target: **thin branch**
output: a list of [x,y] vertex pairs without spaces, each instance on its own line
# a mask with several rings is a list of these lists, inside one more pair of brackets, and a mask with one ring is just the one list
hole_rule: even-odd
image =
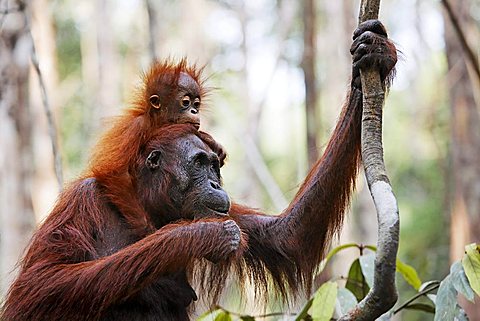
[[393,311],[393,314],[397,314],[399,312],[403,309],[407,307],[408,307],[409,304],[413,302],[420,297],[425,295],[433,291],[434,290],[439,288],[440,284],[440,282],[439,282],[430,287],[428,287],[422,291],[418,293],[408,300],[401,305]]
[[148,17],[149,37],[149,49],[152,62],[153,61],[158,58],[158,52],[157,54],[156,44],[158,40],[158,19],[157,10],[154,3],[150,0],[146,0],[146,5]]
[[455,31],[458,37],[462,47],[466,55],[468,60],[471,64],[474,70],[479,82],[480,82],[480,68],[479,63],[473,51],[470,46],[469,46],[464,33],[460,26],[457,18],[448,0],[440,0],[445,9]]
[[48,125],[48,129],[52,147],[52,151],[54,159],[54,168],[59,189],[61,192],[63,185],[63,179],[62,160],[61,155],[59,151],[58,144],[58,136],[55,122],[53,113],[52,113],[44,79],[40,68],[33,37],[31,31],[29,17],[25,14],[27,25],[28,34],[31,39],[32,48],[31,49],[31,61],[34,68],[37,74],[42,97],[42,101],[47,119]]
[[[375,69],[361,70],[363,96],[362,137],[362,159],[369,188],[377,211],[378,229],[378,236],[373,285],[366,297],[350,311],[339,319],[344,321],[349,320],[364,321],[375,320],[393,307],[398,297],[395,283],[396,255],[398,250],[399,232],[399,219],[397,201],[392,191],[386,171],[383,158],[382,133],[382,110],[385,92],[379,74]],[[380,0],[362,0],[359,18],[359,22],[378,18]]]
[[[259,315],[248,315],[254,319],[258,319],[271,317],[282,316],[294,316],[297,314],[295,313],[275,312],[270,312],[272,313],[268,313]],[[228,310],[219,305],[217,305],[211,310],[217,310],[219,309],[230,314],[239,317],[243,317],[247,315],[243,314],[242,314]]]

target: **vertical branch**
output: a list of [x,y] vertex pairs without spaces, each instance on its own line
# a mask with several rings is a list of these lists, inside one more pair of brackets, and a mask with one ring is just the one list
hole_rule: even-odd
[[63,185],[63,180],[62,159],[61,154],[58,147],[58,137],[57,130],[53,114],[50,105],[47,93],[45,84],[40,68],[32,35],[29,29],[30,38],[31,36],[32,45],[31,58],[32,64],[37,74],[42,97],[42,101],[47,119],[49,131],[50,138],[52,147],[52,151],[54,158],[54,166],[57,182],[61,192]]
[[30,13],[29,9],[30,1],[16,1],[17,8],[5,14],[1,21],[0,40],[0,171],[0,233],[1,237],[0,248],[0,294],[2,298],[16,274],[16,263],[28,242],[35,223],[35,218],[31,195],[33,170],[32,161],[33,157],[32,122],[28,91],[29,81],[29,58],[31,47],[31,40],[28,27],[27,17]]
[[26,27],[31,44],[31,51],[30,56],[31,62],[37,75],[42,98],[42,102],[47,120],[50,139],[51,143],[54,162],[54,168],[59,190],[61,192],[63,185],[63,178],[62,159],[58,144],[58,136],[56,124],[47,92],[45,81],[40,68],[34,41],[31,30],[30,16],[24,11]]
[[317,109],[318,97],[316,79],[316,68],[315,64],[316,56],[316,8],[314,0],[305,0],[303,3],[304,39],[304,45],[303,56],[301,65],[304,73],[305,91],[306,122],[307,140],[307,148],[309,169],[311,168],[316,161],[318,156],[317,149],[317,128],[316,124],[317,118]]
[[149,37],[149,46],[150,56],[152,61],[158,58],[158,54],[156,44],[159,39],[158,34],[158,17],[157,10],[154,3],[150,0],[146,0],[146,6],[148,15]]
[[[465,27],[469,26],[472,21],[471,13],[469,9],[473,1],[463,1],[453,2],[449,1],[452,17],[446,10],[444,14],[445,28],[444,36],[446,47],[446,55],[448,67],[447,79],[450,115],[449,119],[451,146],[448,151],[451,162],[449,176],[450,194],[446,199],[450,201],[450,262],[456,261],[464,255],[464,245],[473,242],[480,242],[480,191],[478,184],[480,177],[480,165],[478,161],[480,156],[480,115],[479,111],[480,105],[480,91],[478,86],[480,81],[474,74],[466,56],[466,46],[453,22],[448,24],[448,19],[454,19]],[[480,320],[480,310],[478,304],[473,304],[461,297],[460,304],[471,320]],[[469,29],[464,28],[463,32],[468,33]]]
[[[361,76],[363,95],[362,138],[362,159],[369,188],[377,211],[378,229],[378,237],[373,286],[367,296],[339,320],[375,320],[390,309],[395,303],[398,297],[395,284],[396,256],[398,250],[399,230],[399,219],[397,202],[389,182],[383,159],[382,134],[382,109],[385,95],[384,88],[379,75],[374,69],[361,70]],[[362,0],[359,18],[360,23],[370,19],[377,19],[381,0]]]
[[464,33],[461,28],[457,18],[454,13],[452,8],[450,4],[447,0],[440,0],[446,10],[447,14],[458,37],[461,45],[467,57],[467,59],[471,64],[478,80],[480,83],[480,68],[479,63],[473,51],[470,46],[469,46]]
[[112,23],[113,18],[110,12],[113,2],[105,0],[94,1],[95,5],[95,13],[94,17],[96,26],[96,35],[98,62],[97,68],[98,76],[98,86],[96,89],[97,95],[94,109],[93,110],[93,118],[91,121],[95,130],[99,130],[103,118],[114,115],[120,103],[118,86],[120,77],[119,74],[118,52],[116,48],[116,38],[113,30]]

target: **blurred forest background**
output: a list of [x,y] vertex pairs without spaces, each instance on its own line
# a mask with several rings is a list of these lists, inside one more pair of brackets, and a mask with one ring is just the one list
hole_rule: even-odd
[[[202,127],[226,147],[230,157],[222,172],[226,189],[236,201],[278,213],[294,195],[312,163],[322,151],[333,128],[349,85],[351,35],[357,23],[359,3],[353,0],[321,1],[297,0],[182,0],[50,0],[0,0],[0,289],[3,296],[14,275],[14,266],[36,226],[49,212],[62,185],[79,175],[88,160],[90,148],[110,118],[129,104],[141,75],[153,58],[184,57],[205,67],[209,85],[216,88],[210,97],[208,112],[203,113]],[[403,56],[397,66],[397,75],[386,101],[384,125],[384,144],[387,167],[399,204],[401,220],[400,258],[415,267],[422,279],[441,279],[448,273],[450,263],[462,257],[466,243],[480,242],[480,99],[478,67],[480,48],[480,0],[451,0],[454,13],[477,65],[469,60],[440,0],[382,0],[380,17]],[[370,245],[376,242],[376,214],[362,174],[346,226],[337,243],[356,242]],[[354,254],[347,251],[336,260],[329,273],[336,276],[345,275]],[[431,316],[404,312],[402,320],[427,320]],[[467,309],[471,320],[480,320],[480,312],[471,307]],[[50,108],[55,127],[50,126],[44,104]],[[54,128],[58,137],[58,146],[51,145]]]

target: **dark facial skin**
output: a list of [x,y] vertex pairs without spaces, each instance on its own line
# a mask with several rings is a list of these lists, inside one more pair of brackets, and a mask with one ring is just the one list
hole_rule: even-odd
[[179,77],[178,83],[179,91],[177,98],[178,98],[180,108],[178,121],[175,123],[192,123],[198,129],[200,125],[199,110],[201,104],[200,95],[200,87],[196,81],[192,77],[186,73],[182,72]]
[[161,99],[159,95],[154,95],[150,96],[150,105],[156,109],[165,111],[166,113],[167,122],[176,124],[189,123],[194,125],[198,129],[200,126],[200,122],[199,111],[201,103],[200,92],[201,94],[201,89],[198,83],[188,74],[184,72],[181,72],[178,79],[177,88],[175,88],[176,92],[171,101],[161,102]]
[[[168,157],[162,156],[162,146],[159,146],[149,154],[145,163],[147,168],[151,171],[150,175],[154,175],[153,180],[146,184],[159,184],[162,177],[155,178],[155,175],[163,176],[163,173],[156,173],[157,169],[167,165],[174,176],[169,189],[169,196],[175,208],[180,209],[172,219],[184,218],[188,219],[206,217],[225,217],[230,207],[230,201],[227,193],[222,189],[219,162],[217,155],[204,143],[196,135],[190,135],[176,141],[173,149],[168,152],[176,156],[168,161]],[[154,204],[150,204],[152,209],[156,206]],[[161,163],[168,162],[168,164]]]

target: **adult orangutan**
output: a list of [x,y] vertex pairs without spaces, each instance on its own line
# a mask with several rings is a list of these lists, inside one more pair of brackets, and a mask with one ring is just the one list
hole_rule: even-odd
[[[21,266],[20,274],[10,289],[3,311],[3,320],[189,320],[188,307],[196,295],[190,284],[194,277],[213,294],[218,293],[229,270],[235,270],[240,278],[250,278],[259,290],[266,290],[271,282],[284,298],[303,290],[310,291],[313,271],[320,261],[332,236],[338,231],[352,192],[359,164],[362,98],[357,79],[359,67],[375,65],[386,85],[396,61],[395,46],[387,39],[385,29],[378,21],[367,21],[354,33],[352,87],[339,120],[324,154],[311,170],[291,204],[278,216],[269,216],[244,206],[230,203],[227,195],[220,186],[219,158],[210,146],[215,142],[207,135],[201,135],[192,124],[168,125],[146,133],[145,142],[134,152],[127,149],[121,160],[113,158],[109,162],[127,162],[123,173],[132,183],[135,199],[147,216],[141,217],[132,229],[133,217],[127,218],[111,199],[112,190],[94,175],[74,181],[61,195],[54,210],[36,233]],[[153,231],[143,235],[138,228],[146,218]],[[207,272],[193,274],[194,270],[208,265]]]
[[[136,94],[132,106],[124,111],[119,117],[115,118],[110,128],[103,134],[96,147],[89,167],[87,176],[94,176],[99,183],[104,186],[107,191],[110,202],[121,211],[130,226],[143,236],[155,230],[146,212],[138,202],[135,196],[135,186],[129,174],[130,158],[138,154],[139,150],[146,142],[155,130],[170,124],[191,124],[198,129],[200,125],[200,119],[199,114],[204,105],[204,101],[208,93],[208,89],[204,84],[202,73],[203,69],[188,64],[186,60],[182,59],[177,63],[168,60],[163,62],[155,61],[144,75],[142,86]],[[214,141],[210,136],[200,131],[198,135],[203,135],[205,140],[210,142],[210,147],[219,155],[220,167],[224,162],[226,155],[222,146]]]

